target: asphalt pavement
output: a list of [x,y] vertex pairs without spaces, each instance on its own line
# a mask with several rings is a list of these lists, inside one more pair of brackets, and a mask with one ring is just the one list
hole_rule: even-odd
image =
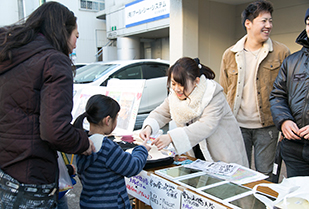
[[[73,189],[69,190],[66,194],[68,205],[69,209],[79,209],[79,200],[80,194],[82,190],[82,186],[80,181],[78,177],[76,176],[73,178],[76,180],[76,184],[73,187]],[[76,168],[76,158],[74,155],[73,162],[73,164]],[[68,158],[71,159],[71,155],[68,154]]]

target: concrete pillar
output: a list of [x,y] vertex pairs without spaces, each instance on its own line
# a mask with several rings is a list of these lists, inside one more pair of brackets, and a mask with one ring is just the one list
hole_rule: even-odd
[[117,37],[117,54],[118,60],[122,60],[139,59],[140,57],[140,42],[138,37]]
[[102,53],[103,61],[108,61],[117,60],[117,48],[114,46],[107,46],[103,47]]
[[182,57],[186,56],[193,57],[193,58],[198,56],[198,22],[199,0],[171,0],[170,3],[170,63],[173,64],[177,60]]
[[167,38],[162,38],[162,59],[165,60],[169,60],[170,56],[170,53],[169,42],[170,44],[169,40],[171,39]]

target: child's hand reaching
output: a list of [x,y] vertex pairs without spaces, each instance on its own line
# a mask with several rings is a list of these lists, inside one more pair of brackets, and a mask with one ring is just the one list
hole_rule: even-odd
[[145,147],[147,149],[148,153],[151,148],[147,143],[147,141],[145,139],[141,145]]

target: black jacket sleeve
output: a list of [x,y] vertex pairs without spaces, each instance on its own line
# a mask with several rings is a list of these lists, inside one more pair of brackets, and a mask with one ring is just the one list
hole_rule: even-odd
[[271,108],[270,108],[272,115],[275,126],[276,125],[277,129],[281,131],[281,127],[282,123],[286,120],[291,120],[295,122],[294,118],[292,115],[288,99],[288,94],[289,94],[287,85],[289,77],[288,74],[288,59],[285,59],[281,66],[281,67],[275,81],[273,85],[273,89],[270,94],[270,102]]

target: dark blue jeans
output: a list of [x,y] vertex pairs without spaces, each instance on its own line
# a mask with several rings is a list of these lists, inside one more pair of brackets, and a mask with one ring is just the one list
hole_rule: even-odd
[[281,155],[286,165],[287,173],[287,177],[300,176],[309,176],[309,141],[304,139],[300,140],[292,140],[284,139],[281,144]]
[[254,149],[254,161],[256,170],[266,175],[272,176],[271,175],[275,158],[275,154],[278,138],[279,132],[274,125],[268,127],[253,129],[241,128],[242,133],[246,149],[249,165],[251,168],[251,163],[252,149]]

